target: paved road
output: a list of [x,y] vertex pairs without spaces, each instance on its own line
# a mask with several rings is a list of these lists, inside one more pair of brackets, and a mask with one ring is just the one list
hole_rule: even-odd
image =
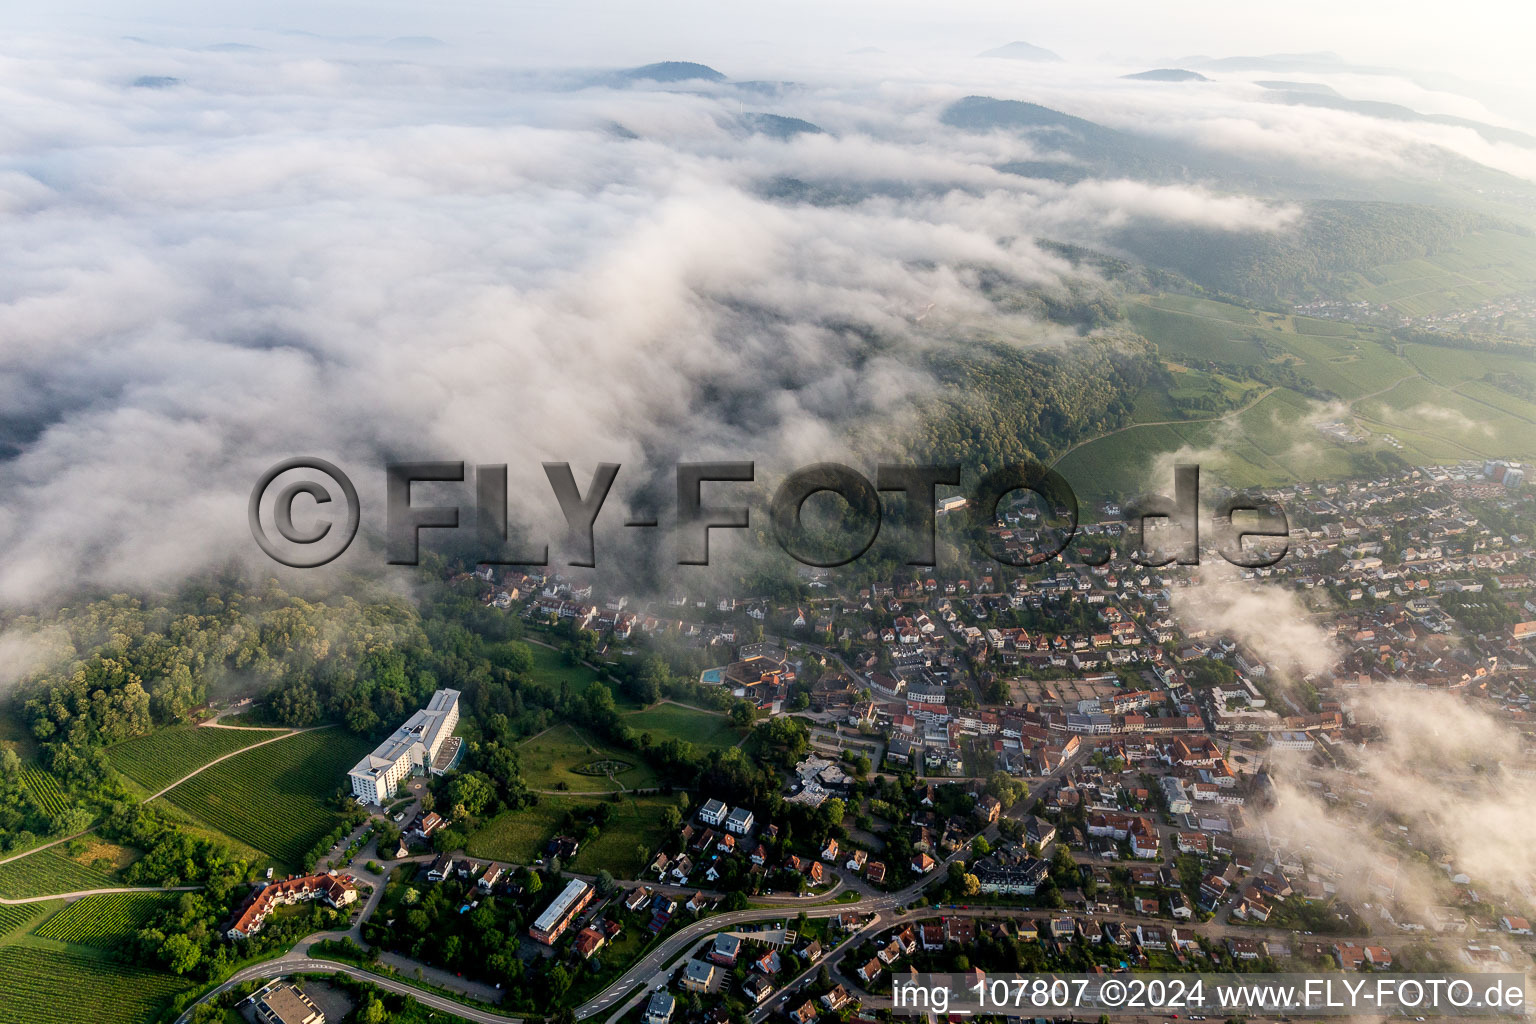
[[[919,897],[928,886],[947,875],[948,867],[968,853],[968,844],[937,863],[933,871],[897,893],[877,893],[860,877],[843,883],[863,896],[857,903],[842,904],[825,902],[826,896],[811,904],[790,896],[777,905],[719,914],[693,922],[665,939],[613,983],[576,1010],[576,1017],[586,1019],[611,1010],[609,1021],[616,1021],[673,974],[679,954],[691,954],[717,932],[730,930],[731,926],[766,921],[802,912],[809,918],[821,919],[851,912],[875,915],[861,931],[839,945],[838,950],[849,948],[852,940],[871,932],[893,913],[903,920],[934,916],[933,908],[903,913],[901,909]],[[286,955],[243,969],[188,1007],[178,1024],[187,1020],[195,1006],[244,981],[302,973],[331,971],[376,984],[383,988],[411,996],[431,1008],[445,1010],[481,1024],[506,1024],[519,1019],[431,993],[406,983],[334,961],[313,959],[308,956],[310,946],[321,939],[348,936],[359,942],[361,924],[376,905],[383,886],[379,886],[349,932],[309,936]],[[1075,757],[1066,760],[1009,813],[1014,817],[1031,811],[1045,789],[1085,755],[1087,747]],[[791,993],[791,985],[800,983],[801,975],[785,986],[765,1007],[782,1003]],[[999,833],[995,824],[981,833],[991,841]],[[762,1013],[756,1013],[752,1021],[762,1020]]]
[[[242,969],[197,1002],[202,1002],[248,981],[270,979],[297,973],[340,974],[361,981],[365,981],[392,992],[409,996],[429,1008],[444,1011],[479,1024],[508,1024],[524,1018],[507,1016],[426,991],[416,986],[340,962],[290,954],[281,958]],[[178,1020],[177,1024],[183,1024],[191,1018],[192,1006]]]
[[[664,966],[693,941],[733,924],[764,920],[779,916],[777,911],[756,909],[718,915],[695,922],[667,939],[601,993],[576,1010],[577,1018],[590,1017],[620,1002],[631,989],[645,981],[648,989],[658,981]],[[819,918],[835,916],[848,912],[879,913],[903,906],[917,899],[928,885],[947,876],[947,867],[968,853],[968,846],[964,846],[939,862],[934,870],[903,890],[893,893],[875,893],[860,877],[855,884],[867,894],[856,904],[821,904],[803,908],[808,917]],[[1067,771],[1084,753],[1080,752],[1077,756],[1064,762],[1010,813],[1015,816],[1029,812],[1052,781]],[[997,836],[996,826],[991,826],[982,833],[990,840]]]

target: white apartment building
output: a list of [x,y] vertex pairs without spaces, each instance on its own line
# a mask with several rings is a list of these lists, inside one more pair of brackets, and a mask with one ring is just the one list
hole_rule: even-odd
[[458,708],[459,690],[441,689],[434,694],[426,708],[417,711],[349,772],[353,796],[363,803],[381,805],[396,795],[401,781],[417,771],[426,771],[454,730],[459,718]]

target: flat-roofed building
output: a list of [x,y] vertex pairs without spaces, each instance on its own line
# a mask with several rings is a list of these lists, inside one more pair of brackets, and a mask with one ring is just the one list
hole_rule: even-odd
[[553,945],[576,917],[592,899],[595,890],[588,883],[579,879],[572,879],[562,891],[544,910],[529,929],[529,935],[537,941],[546,945]]
[[352,793],[362,803],[381,805],[398,793],[400,783],[412,774],[429,770],[453,732],[459,719],[458,703],[460,692],[452,689],[439,689],[432,697],[426,708],[419,710],[360,761],[349,773]]
[[326,1016],[307,995],[292,985],[284,984],[272,989],[257,999],[254,1010],[255,1017],[259,1024],[326,1024]]

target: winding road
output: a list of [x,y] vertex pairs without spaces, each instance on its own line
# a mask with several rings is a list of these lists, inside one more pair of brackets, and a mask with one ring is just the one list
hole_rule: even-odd
[[[804,913],[808,918],[821,919],[849,913],[874,916],[862,929],[836,947],[843,952],[851,941],[879,929],[890,916],[932,916],[933,910],[907,911],[906,906],[921,896],[925,888],[946,877],[949,866],[967,854],[968,844],[937,863],[932,871],[897,893],[876,892],[862,877],[844,878],[843,883],[809,905],[796,897],[766,897],[776,905],[722,913],[694,921],[661,941],[614,982],[574,1011],[580,1020],[606,1013],[608,1024],[618,1021],[675,972],[678,956],[692,952],[717,933],[735,926],[770,921]],[[189,1005],[177,1024],[188,1022],[194,1007],[243,982],[302,973],[333,972],[369,982],[393,992],[409,995],[430,1008],[449,1012],[480,1024],[515,1024],[524,1014],[511,1015],[421,989],[404,981],[331,960],[317,960],[308,954],[314,941],[345,936],[359,942],[362,923],[379,902],[383,886],[379,884],[351,929],[344,933],[317,934],[300,941],[288,954],[242,969]],[[1086,748],[1038,782],[1033,791],[1009,812],[1015,818],[1031,811],[1043,793],[1086,754]],[[804,974],[786,983],[751,1019],[761,1021],[768,1007],[787,998],[803,978]],[[844,888],[858,892],[862,899],[853,903],[827,902]],[[980,834],[989,840],[997,838],[997,825],[990,826]]]

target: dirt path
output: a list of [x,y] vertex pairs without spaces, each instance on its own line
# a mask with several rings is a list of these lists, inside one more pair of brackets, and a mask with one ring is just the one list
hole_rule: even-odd
[[145,799],[152,800],[161,796],[209,768],[223,761],[263,746],[309,732],[321,730],[334,727],[328,724],[290,730],[276,736],[222,755],[196,769]]
[[[1078,449],[1115,435],[1139,428],[1220,422],[1239,416],[1282,389],[1272,386],[1242,406],[1218,416],[1133,423],[1078,442],[1056,457],[1051,464],[1052,468],[1059,466],[1065,459]],[[1423,373],[1411,373],[1380,389],[1342,402],[1353,414],[1355,404],[1380,396],[1413,379],[1427,379]]]
[[1051,464],[1053,469],[1057,466],[1075,451],[1085,446],[1124,432],[1140,428],[1218,422],[1224,421],[1243,414],[1262,401],[1281,389],[1272,387],[1265,390],[1246,404],[1224,414],[1209,417],[1140,422],[1130,424],[1078,442],[1056,457]]
[[[156,799],[205,770],[227,759],[268,744],[280,741],[307,732],[332,727],[328,725],[323,725],[291,730],[270,738],[225,754],[208,762],[155,793],[145,798],[145,802]],[[23,852],[0,859],[0,865],[24,858],[87,834],[91,829],[56,839]],[[44,898],[62,898],[56,895]]]
[[71,901],[88,896],[109,894],[147,892],[177,892],[198,891],[202,886],[179,886],[175,887],[135,887],[101,888],[64,893],[11,899],[0,898],[0,905],[21,905],[60,900]]

